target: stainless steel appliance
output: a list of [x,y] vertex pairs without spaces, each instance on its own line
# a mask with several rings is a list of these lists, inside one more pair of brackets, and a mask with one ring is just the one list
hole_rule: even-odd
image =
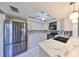
[[25,21],[22,22],[10,20],[5,20],[4,23],[4,56],[7,57],[16,56],[16,55],[21,53],[27,50],[27,32],[25,31],[27,30],[26,26],[27,28],[26,23]]

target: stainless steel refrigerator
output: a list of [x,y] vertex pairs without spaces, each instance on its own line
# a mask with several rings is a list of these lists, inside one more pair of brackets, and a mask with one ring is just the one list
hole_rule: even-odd
[[27,50],[27,27],[26,22],[22,22],[10,20],[5,20],[4,23],[4,57],[10,57],[15,56]]

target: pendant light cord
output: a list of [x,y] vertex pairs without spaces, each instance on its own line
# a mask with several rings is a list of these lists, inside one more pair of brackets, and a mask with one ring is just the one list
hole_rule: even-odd
[[73,5],[73,12],[75,12],[75,2]]

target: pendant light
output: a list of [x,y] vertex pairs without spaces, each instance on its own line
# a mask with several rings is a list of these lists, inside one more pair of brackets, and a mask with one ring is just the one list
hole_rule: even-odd
[[73,3],[69,5],[73,5],[73,12],[71,13],[70,18],[72,21],[72,23],[74,23],[78,22],[78,18],[79,14],[78,11],[75,11],[75,3]]

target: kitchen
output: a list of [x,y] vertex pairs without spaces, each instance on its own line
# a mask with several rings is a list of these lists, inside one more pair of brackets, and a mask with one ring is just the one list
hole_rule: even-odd
[[[7,3],[3,2],[0,2],[0,28],[1,26],[0,33],[0,43],[2,46],[0,48],[0,56],[3,57],[57,57],[70,56],[74,56],[73,54],[74,52],[69,54],[69,56],[65,49],[63,48],[70,47],[72,48],[73,43],[72,45],[71,43],[73,42],[75,44],[74,42],[78,42],[76,44],[79,42],[77,39],[78,35],[78,27],[79,29],[78,25],[79,25],[77,20],[77,22],[72,19],[69,18],[71,13],[75,11],[79,11],[78,10],[79,3],[65,2],[5,2]],[[77,56],[78,56],[79,56],[79,54],[77,53],[77,55],[76,54],[75,52],[75,56]],[[75,8],[73,7],[75,4]],[[76,53],[77,52],[78,52],[77,50],[78,50],[77,48]],[[60,52],[63,51],[62,53]],[[75,37],[75,41],[74,40]],[[73,40],[70,40],[71,39]]]

